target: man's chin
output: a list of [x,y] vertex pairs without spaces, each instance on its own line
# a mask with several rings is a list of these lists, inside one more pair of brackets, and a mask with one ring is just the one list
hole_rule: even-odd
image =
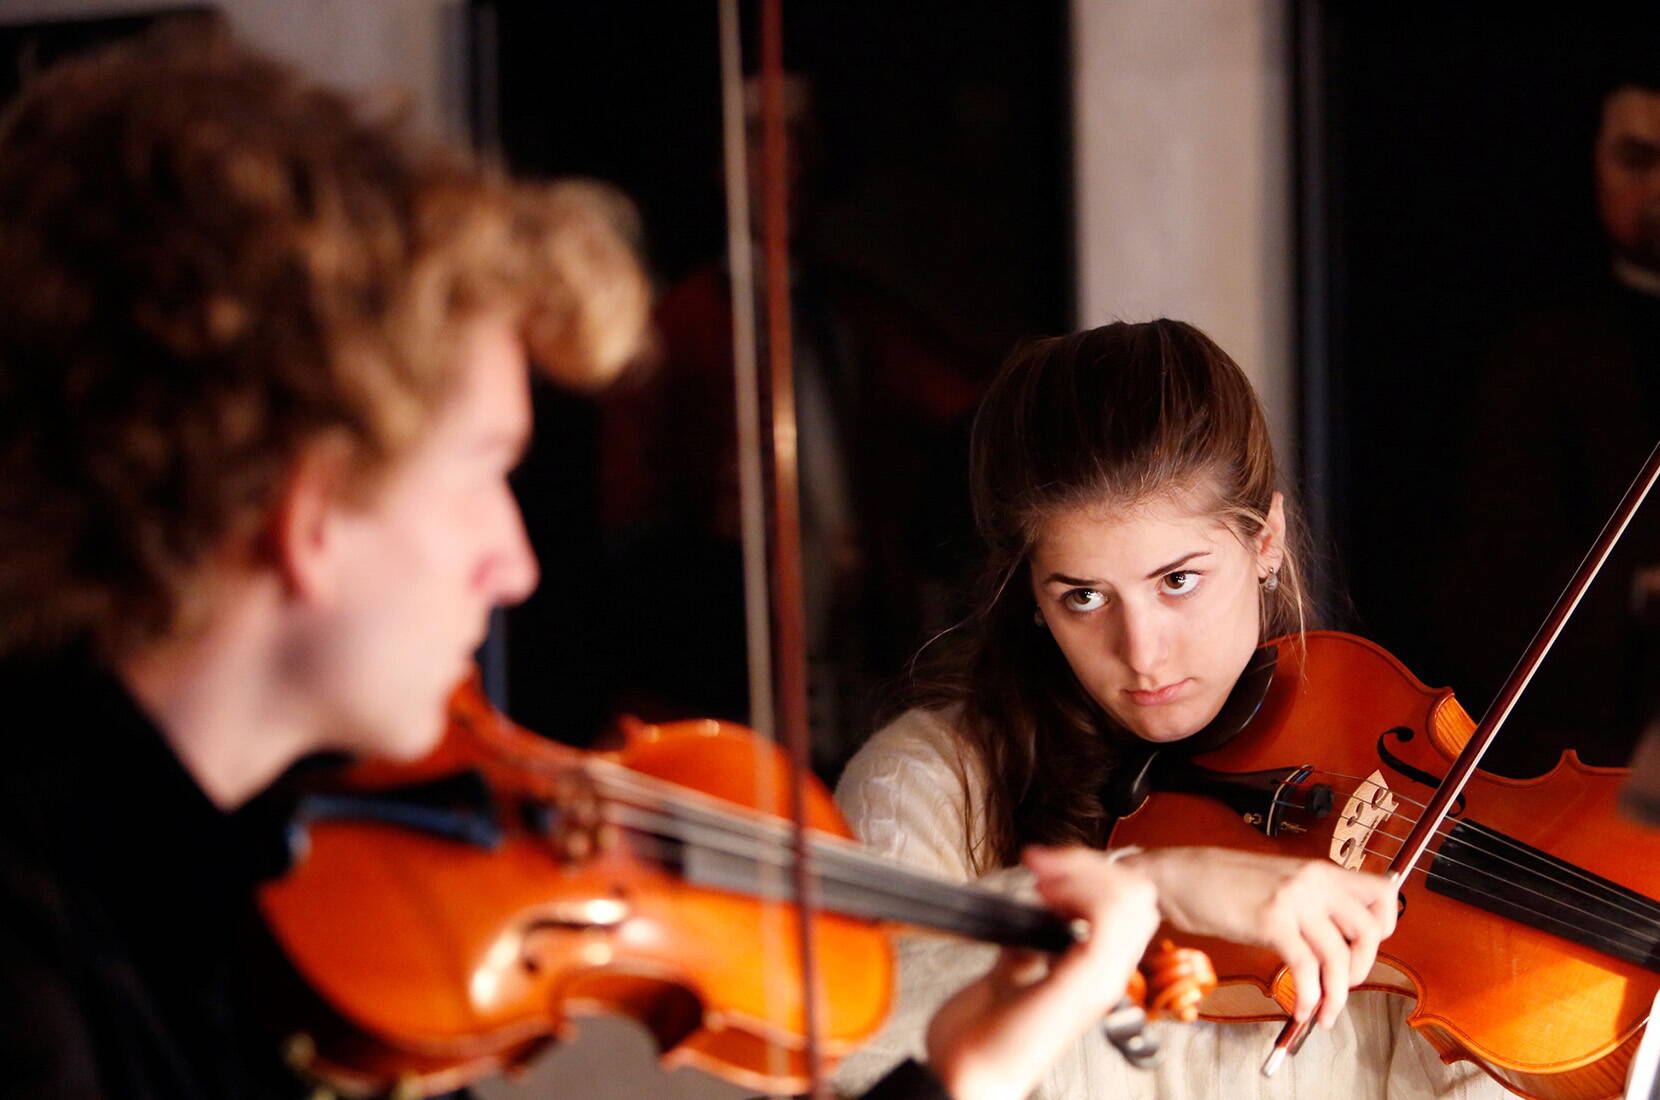
[[417,761],[432,753],[443,739],[446,729],[447,713],[442,705],[436,705],[432,710],[418,718],[407,718],[394,729],[389,728],[372,738],[367,738],[358,755],[396,763],[409,763]]

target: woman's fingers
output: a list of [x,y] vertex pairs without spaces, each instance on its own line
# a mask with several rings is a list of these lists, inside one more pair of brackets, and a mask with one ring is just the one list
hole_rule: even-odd
[[1384,880],[1315,862],[1298,864],[1277,860],[1259,864],[1265,870],[1276,872],[1272,886],[1264,890],[1257,914],[1260,942],[1279,953],[1296,984],[1296,998],[1292,1013],[1301,1021],[1317,1014],[1320,1025],[1332,1027],[1345,1005],[1349,989],[1369,973],[1381,941],[1393,927],[1393,893]]
[[1000,951],[997,959],[986,977],[992,986],[1005,994],[1030,984],[1039,979],[1049,966],[1049,959],[1038,951],[1007,947]]
[[1342,894],[1333,898],[1331,916],[1338,930],[1348,942],[1350,953],[1350,969],[1347,984],[1352,987],[1364,981],[1374,963],[1381,938],[1386,934],[1378,917],[1366,903],[1352,895]]
[[1279,954],[1294,980],[1296,997],[1292,1010],[1293,1016],[1300,1021],[1308,1020],[1319,1010],[1319,1023],[1329,1028],[1343,1008],[1350,984],[1352,954],[1349,943],[1324,910],[1297,915],[1289,915],[1277,923],[1280,930],[1271,936],[1269,946]]
[[1300,935],[1293,934],[1279,950],[1282,960],[1291,973],[1295,986],[1296,998],[1293,1008],[1293,1016],[1300,1021],[1305,1021],[1313,1015],[1319,1003],[1320,995],[1320,966],[1319,961]]
[[[1304,937],[1319,963],[1320,987],[1317,992],[1319,999],[1319,1024],[1328,1029],[1335,1023],[1347,999],[1350,982],[1351,954],[1349,943],[1339,931],[1328,912],[1321,912],[1304,929]],[[1299,1002],[1302,1002],[1302,991],[1299,987]]]
[[[1350,871],[1328,863],[1216,849],[1158,849],[1126,857],[1123,863],[1155,882],[1164,918],[1181,929],[1271,948],[1281,956],[1296,983],[1297,997],[1293,1012],[1301,1021],[1314,1017],[1317,1005],[1320,1024],[1331,1027],[1346,1003],[1349,988],[1365,979],[1375,961],[1380,941],[1395,930],[1396,898],[1394,887],[1381,876]],[[1079,864],[1042,858],[1033,867],[1052,904],[1067,895],[1066,876],[1087,873]]]
[[1354,876],[1355,888],[1369,910],[1378,921],[1380,938],[1386,939],[1395,932],[1399,910],[1399,897],[1396,885],[1384,876],[1362,875]]
[[1093,921],[1114,919],[1120,937],[1150,939],[1158,924],[1157,891],[1149,879],[1124,867],[1116,866],[1099,852],[1079,847],[1060,849],[1033,846],[1023,852],[1023,861],[1034,874],[1034,885],[1040,897],[1055,911]]
[[[1393,931],[1395,912],[1393,888],[1386,881],[1375,876],[1364,876],[1322,865],[1311,865],[1304,878],[1302,934],[1311,952],[1318,959],[1321,982],[1319,1024],[1327,1029],[1335,1024],[1347,1000],[1349,989],[1365,980],[1375,962],[1380,941]],[[1299,988],[1299,1008],[1304,999]]]

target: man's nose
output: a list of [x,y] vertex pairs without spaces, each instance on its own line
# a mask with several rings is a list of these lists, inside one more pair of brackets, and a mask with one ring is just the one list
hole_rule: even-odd
[[527,534],[521,513],[516,501],[510,500],[502,537],[502,543],[497,555],[493,601],[498,605],[505,606],[520,603],[532,593],[540,579],[539,565]]

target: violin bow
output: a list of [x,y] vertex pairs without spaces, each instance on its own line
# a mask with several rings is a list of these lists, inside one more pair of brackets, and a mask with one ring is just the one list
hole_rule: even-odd
[[738,0],[720,0],[722,103],[739,454],[751,726],[781,742],[791,762],[788,797],[792,824],[792,895],[797,908],[796,936],[803,980],[805,1055],[810,1096],[827,1097],[821,1069],[819,990],[813,932],[815,903],[805,816],[804,777],[810,765],[803,586],[801,573],[796,419],[790,306],[781,0],[762,0],[760,15],[762,156],[759,168],[762,187],[767,371],[759,370],[741,57]]
[[[1524,652],[1395,855],[1386,872],[1397,889],[1415,867],[1454,804],[1478,768],[1479,763],[1590,586],[1602,568],[1660,474],[1660,444],[1657,444]],[[1312,1027],[1312,1015],[1308,1022],[1287,1021],[1261,1071],[1271,1077],[1285,1059],[1299,1049]]]

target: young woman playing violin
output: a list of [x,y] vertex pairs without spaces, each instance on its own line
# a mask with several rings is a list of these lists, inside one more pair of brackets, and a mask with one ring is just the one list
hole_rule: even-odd
[[[1244,374],[1221,349],[1190,324],[1165,320],[1115,325],[1031,345],[1013,356],[990,388],[975,422],[970,473],[976,520],[988,548],[972,616],[945,639],[912,709],[875,735],[844,772],[836,795],[856,833],[875,850],[956,878],[1017,887],[1016,854],[1028,843],[1103,845],[1113,823],[1101,796],[1125,747],[1187,739],[1215,719],[1260,642],[1304,626],[1295,519],[1276,485],[1276,465],[1261,408]],[[1318,1010],[1321,1026],[1287,1070],[1270,1080],[1257,1073],[1277,1024],[1201,1024],[1170,1032],[1165,1055],[1151,1074],[1128,1069],[1089,1036],[1045,1079],[1045,1096],[1398,1097],[1504,1095],[1498,1086],[1469,1068],[1447,1070],[1404,1024],[1404,1001],[1364,995],[1341,1014],[1347,991],[1368,974],[1379,938],[1393,928],[1394,896],[1371,879],[1326,863],[1271,859],[1206,847],[1114,853],[1158,885],[1161,911],[1174,927],[1276,950],[1296,978],[1298,1019]],[[846,1067],[847,1080],[862,1080],[915,1044],[914,1018],[977,959],[917,939],[902,946],[902,1004],[887,1033]]]
[[[507,480],[530,426],[527,351],[562,381],[593,385],[628,354],[644,319],[645,283],[603,200],[588,190],[516,185],[216,35],[164,35],[68,63],[35,79],[0,122],[0,543],[0,687],[7,701],[7,765],[0,773],[0,1067],[7,1095],[202,1098],[304,1095],[308,1090],[253,1021],[240,967],[261,935],[255,886],[284,841],[281,823],[249,811],[288,765],[315,751],[407,760],[439,738],[448,690],[467,670],[492,608],[524,598],[538,575]],[[872,1095],[976,1100],[1025,1094],[1049,1060],[1117,1000],[1157,921],[1154,881],[1082,850],[1028,854],[1042,896],[1064,914],[1088,919],[1095,933],[1039,975],[1018,956],[973,982],[934,1017],[924,1065],[904,1066]]]

